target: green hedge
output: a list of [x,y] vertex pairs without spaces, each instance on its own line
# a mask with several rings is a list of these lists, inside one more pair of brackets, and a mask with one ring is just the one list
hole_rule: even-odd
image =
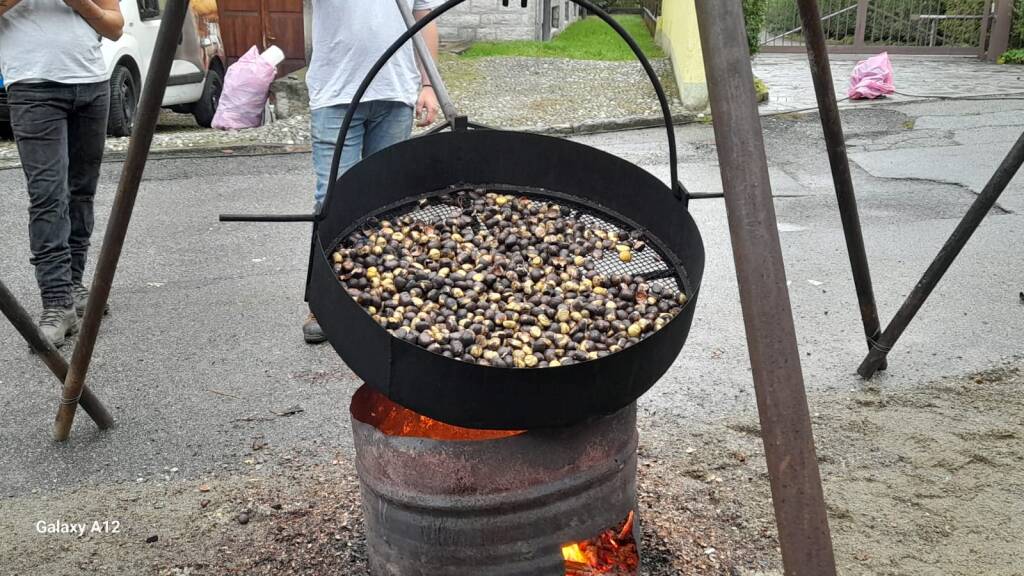
[[743,0],[743,9],[745,17],[747,36],[749,46],[751,54],[755,54],[759,51],[760,45],[760,36],[765,24],[768,8],[768,4],[769,0]]
[[998,60],[998,64],[1015,64],[1019,65],[1024,64],[1024,49],[1015,49],[1005,52]]
[[1011,48],[1024,48],[1024,0],[1015,0],[1014,4],[1015,8],[1014,11],[1015,13],[1013,25],[1011,32],[1010,45]]
[[[945,45],[976,45],[980,34],[980,20],[950,20],[940,23],[939,27]],[[945,0],[945,15],[973,15],[982,14],[984,7],[984,0]]]

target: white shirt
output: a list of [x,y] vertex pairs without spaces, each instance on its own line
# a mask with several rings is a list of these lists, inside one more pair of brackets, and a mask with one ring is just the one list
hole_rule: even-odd
[[[313,48],[311,61],[306,77],[312,110],[351,102],[356,91],[366,75],[384,52],[407,28],[395,0],[313,0]],[[363,101],[381,100],[402,102],[414,107],[418,96],[421,80],[411,41],[396,53],[380,72],[364,96]],[[444,0],[406,0],[415,11],[432,9],[442,4]]]
[[69,84],[95,83],[107,80],[106,67],[101,50],[101,37],[84,19],[61,0],[23,0],[0,17],[0,70],[7,85],[22,81],[50,81]]

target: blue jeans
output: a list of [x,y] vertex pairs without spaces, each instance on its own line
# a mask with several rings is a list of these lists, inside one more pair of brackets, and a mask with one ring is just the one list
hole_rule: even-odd
[[94,222],[94,199],[103,156],[109,106],[109,87],[106,81],[93,84],[70,85],[51,82],[12,84],[8,89],[12,126],[27,182],[29,198],[29,232],[31,257],[44,308],[70,308],[73,302],[72,286],[82,283]]
[[[339,169],[339,176],[363,158],[389,146],[407,139],[411,136],[413,120],[413,108],[401,102],[385,101],[361,102],[355,114],[344,144]],[[331,167],[338,137],[348,106],[346,104],[311,110],[312,155],[317,179],[315,194],[316,206],[318,210],[328,191]]]

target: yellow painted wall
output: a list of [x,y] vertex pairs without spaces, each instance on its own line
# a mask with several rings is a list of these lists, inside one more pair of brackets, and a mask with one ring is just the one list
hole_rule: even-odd
[[670,56],[684,106],[690,110],[703,111],[708,105],[705,71],[696,16],[694,0],[664,0],[656,38]]

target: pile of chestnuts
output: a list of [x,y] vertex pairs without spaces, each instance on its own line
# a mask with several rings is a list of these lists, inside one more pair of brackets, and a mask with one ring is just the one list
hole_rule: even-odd
[[[470,363],[508,368],[540,368],[565,366],[603,357],[621,351],[662,328],[680,312],[688,299],[672,278],[664,283],[629,274],[614,273],[649,248],[638,233],[632,234],[547,199],[482,190],[452,192],[424,200],[411,212],[369,221],[342,241],[333,255],[334,271],[352,298],[392,335],[438,354]],[[441,214],[433,218],[421,217],[426,213]]]

